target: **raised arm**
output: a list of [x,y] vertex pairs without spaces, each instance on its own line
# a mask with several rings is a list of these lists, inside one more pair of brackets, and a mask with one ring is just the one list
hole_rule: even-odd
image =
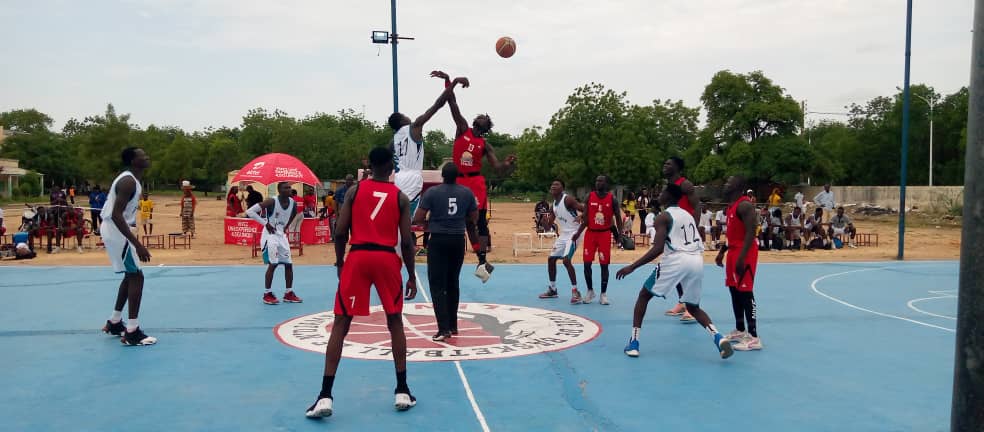
[[462,115],[459,107],[456,101],[456,98],[453,92],[454,85],[452,85],[450,90],[452,90],[447,99],[448,104],[454,121],[456,125],[456,129],[455,138],[459,137],[465,133],[469,128],[467,121]]
[[433,115],[447,102],[449,97],[453,92],[454,86],[452,85],[446,88],[432,105],[421,115],[414,120],[411,125],[411,137],[417,142],[423,142],[423,128],[426,122],[430,120]]

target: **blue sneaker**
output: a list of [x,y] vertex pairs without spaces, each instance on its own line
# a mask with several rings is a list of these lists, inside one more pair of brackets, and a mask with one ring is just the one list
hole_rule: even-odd
[[639,357],[639,343],[637,339],[630,339],[627,345],[624,349],[624,353],[628,356],[633,357]]
[[719,351],[720,355],[722,359],[726,359],[733,355],[733,349],[729,340],[718,333],[714,337],[714,342]]

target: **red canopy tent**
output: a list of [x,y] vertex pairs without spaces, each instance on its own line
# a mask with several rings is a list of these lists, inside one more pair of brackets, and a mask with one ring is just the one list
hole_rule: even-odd
[[[281,153],[270,153],[258,157],[245,164],[232,179],[231,183],[244,182],[254,182],[266,185],[274,184],[280,182],[301,183],[317,187],[321,184],[317,176],[301,161],[292,155]],[[262,227],[250,219],[227,217],[225,221],[225,244],[249,245],[253,243],[254,234],[259,233]],[[305,244],[318,244],[329,243],[330,233],[327,219],[309,218],[303,218],[300,229],[300,239]],[[298,217],[304,217],[299,209]]]

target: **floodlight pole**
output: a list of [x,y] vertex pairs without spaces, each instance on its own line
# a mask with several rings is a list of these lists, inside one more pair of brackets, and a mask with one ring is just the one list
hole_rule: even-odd
[[391,0],[391,35],[392,57],[392,71],[393,93],[393,111],[394,113],[399,111],[398,104],[398,72],[397,49],[398,42],[397,31],[396,0]]
[[906,29],[905,52],[905,64],[903,94],[902,129],[900,188],[899,223],[898,232],[899,236],[897,260],[904,260],[905,207],[906,185],[908,154],[909,118],[910,104],[910,68],[911,46],[912,11],[912,0],[907,0]]
[[984,168],[984,110],[984,0],[975,0],[974,25],[971,65],[970,89],[965,170],[963,220],[955,349],[954,381],[951,414],[951,432],[978,432],[984,430],[984,330],[984,255],[979,247],[984,238]]

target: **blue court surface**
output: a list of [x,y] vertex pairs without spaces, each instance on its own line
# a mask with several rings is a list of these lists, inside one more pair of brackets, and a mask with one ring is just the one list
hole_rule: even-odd
[[[560,282],[560,299],[539,300],[546,278],[545,265],[499,265],[487,286],[463,271],[461,335],[438,347],[428,340],[435,329],[423,294],[406,307],[412,359],[408,382],[419,404],[407,413],[393,410],[394,375],[385,328],[378,314],[352,327],[354,341],[343,358],[335,384],[335,416],[315,422],[302,415],[320,390],[323,361],[321,350],[337,283],[334,266],[302,266],[295,268],[295,288],[305,303],[270,306],[261,303],[263,266],[189,267],[149,267],[140,324],[160,342],[153,347],[127,347],[99,330],[109,315],[120,278],[107,267],[3,268],[4,313],[0,316],[0,383],[0,431],[370,431],[417,430],[440,431],[943,431],[949,429],[958,265],[954,262],[879,263],[761,264],[755,286],[763,351],[737,352],[729,360],[721,360],[707,332],[662,314],[672,303],[653,298],[641,335],[641,357],[631,359],[621,352],[631,332],[632,311],[637,291],[652,267],[641,269],[623,281],[615,281],[613,263],[609,305],[568,305],[567,282]],[[706,266],[702,304],[724,334],[735,326],[721,268]],[[274,287],[278,297],[283,293],[282,269],[277,271]]]

